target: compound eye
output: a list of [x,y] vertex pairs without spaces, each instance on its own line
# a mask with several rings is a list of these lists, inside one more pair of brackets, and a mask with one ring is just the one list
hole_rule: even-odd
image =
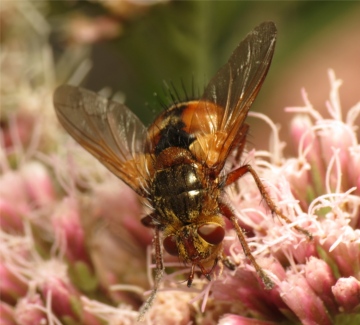
[[205,224],[201,226],[197,229],[198,234],[207,242],[210,244],[215,245],[221,243],[225,235],[225,231],[223,227],[219,225],[208,223],[210,224]]
[[176,237],[173,235],[166,237],[163,242],[163,243],[165,250],[171,255],[176,256],[180,255],[178,253],[178,250],[176,242]]

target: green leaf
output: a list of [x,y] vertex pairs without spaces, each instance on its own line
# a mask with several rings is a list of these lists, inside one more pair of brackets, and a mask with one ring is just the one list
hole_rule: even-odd
[[70,266],[70,272],[69,270],[71,280],[79,289],[85,292],[90,292],[95,291],[98,285],[98,280],[92,271],[87,264],[81,261],[78,261]]

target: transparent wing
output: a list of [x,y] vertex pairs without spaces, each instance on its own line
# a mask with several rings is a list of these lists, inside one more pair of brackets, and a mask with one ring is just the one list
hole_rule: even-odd
[[146,129],[140,120],[124,105],[107,99],[93,92],[77,87],[67,85],[63,85],[56,89],[54,96],[54,106],[59,120],[68,133],[81,145],[94,156],[112,172],[140,194],[143,183],[148,177],[148,170],[146,164],[146,158],[143,153],[146,136]]
[[259,91],[269,69],[273,55],[275,46],[277,30],[274,22],[264,22],[251,31],[235,50],[227,62],[216,74],[212,79],[206,88],[197,108],[194,112],[191,122],[190,131],[192,133],[197,134],[198,144],[198,148],[193,151],[202,150],[206,156],[205,159],[210,167],[219,165],[222,166],[229,153],[233,148],[235,139],[241,138],[242,126],[247,115],[249,109]]

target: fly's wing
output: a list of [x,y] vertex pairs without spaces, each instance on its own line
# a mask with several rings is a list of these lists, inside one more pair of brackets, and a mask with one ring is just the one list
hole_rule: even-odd
[[126,183],[139,194],[142,194],[143,183],[148,177],[147,159],[143,154],[144,145],[146,137],[146,129],[140,120],[124,105],[105,98],[93,92],[77,87],[67,85],[63,85],[56,89],[53,99],[56,113],[60,122],[70,135],[81,145],[94,156],[112,172]]
[[195,141],[190,149],[198,159],[203,159],[209,167],[221,170],[229,154],[237,144],[238,140],[244,138],[243,132],[248,129],[243,125],[249,109],[259,91],[269,69],[274,51],[277,31],[274,22],[264,22],[251,31],[241,43],[236,48],[226,64],[216,73],[206,88],[198,106],[194,111],[190,124],[190,132],[196,135],[197,141]]

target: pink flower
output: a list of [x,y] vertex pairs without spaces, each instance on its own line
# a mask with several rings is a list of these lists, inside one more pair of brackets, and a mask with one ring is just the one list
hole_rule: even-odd
[[323,302],[312,289],[304,277],[299,274],[289,274],[286,280],[280,284],[280,293],[283,300],[294,314],[300,319],[302,324],[307,325],[315,324],[330,325],[332,322],[325,307]]
[[2,229],[11,232],[15,231],[20,232],[23,230],[22,219],[29,219],[34,218],[35,223],[39,214],[36,212],[47,208],[55,201],[55,195],[53,185],[48,171],[43,164],[36,162],[24,163],[18,171],[8,171],[4,173],[0,179],[0,217]]
[[326,262],[320,259],[311,256],[309,260],[306,264],[305,269],[305,277],[309,285],[312,289],[323,301],[326,307],[332,314],[336,314],[337,308],[332,292],[332,288],[336,281],[336,280],[330,267]]
[[52,276],[49,274],[48,278],[44,279],[44,280],[41,286],[42,295],[44,299],[48,299],[48,297],[51,297],[52,304],[51,308],[55,315],[59,317],[68,317],[76,320],[80,318],[78,306],[76,306],[81,304],[79,303],[80,296],[76,289],[73,286],[73,285],[64,281],[60,277],[56,277],[55,272]]
[[0,284],[1,300],[13,304],[21,297],[27,292],[27,284],[20,280],[9,268],[6,264],[0,263]]
[[39,325],[45,322],[47,318],[45,312],[45,306],[39,294],[35,294],[31,296],[27,296],[23,298],[18,300],[15,309],[15,317],[18,324],[25,325]]
[[251,318],[247,318],[242,316],[234,315],[226,315],[222,317],[221,318],[218,324],[221,325],[273,325],[278,324],[275,322],[265,321],[257,319]]
[[334,287],[333,285],[332,291],[342,311],[347,312],[358,312],[360,307],[360,281],[355,278],[351,276],[347,278],[340,278],[336,283]]
[[0,302],[0,323],[4,325],[17,325],[15,321],[13,308],[9,305],[1,301]]
[[[279,310],[277,310],[278,306],[284,306],[276,289],[269,291],[264,289],[263,285],[253,271],[238,268],[234,274],[224,274],[222,278],[216,281],[213,286],[213,297],[215,301],[225,301],[229,303],[241,302],[241,303],[248,311],[257,316],[271,320],[278,321],[282,319],[282,316]],[[262,264],[262,266],[267,269],[270,263]],[[280,270],[281,274],[284,270]]]
[[[360,268],[360,256],[359,207],[360,199],[354,187],[357,178],[345,177],[348,173],[349,165],[353,166],[357,161],[357,154],[353,155],[354,149],[359,147],[354,131],[353,121],[355,112],[360,115],[360,105],[352,110],[352,119],[348,118],[346,123],[335,119],[339,117],[337,103],[332,102],[332,107],[337,108],[330,111],[334,119],[323,120],[305,97],[306,107],[301,109],[293,109],[309,116],[296,117],[293,126],[295,141],[299,146],[299,156],[285,161],[283,167],[270,166],[268,170],[260,168],[266,165],[259,159],[255,161],[259,167],[259,172],[266,180],[267,189],[285,214],[313,234],[313,240],[309,242],[304,235],[298,233],[283,223],[267,215],[266,210],[263,206],[253,207],[252,202],[259,202],[261,198],[251,180],[240,179],[240,199],[236,196],[230,196],[236,211],[241,211],[241,222],[250,229],[248,233],[250,245],[265,271],[270,275],[277,286],[269,292],[259,286],[255,273],[249,279],[249,270],[236,270],[234,274],[228,274],[225,269],[221,279],[215,282],[213,289],[213,298],[217,301],[239,302],[254,314],[271,321],[284,318],[291,319],[295,316],[303,324],[332,324],[332,320],[341,310],[343,301],[336,298],[342,296],[347,302],[347,311],[353,310],[357,304],[357,279]],[[344,287],[339,284],[344,278],[335,281],[338,276],[348,277],[354,276],[348,288],[349,295],[339,294]],[[234,261],[241,260],[241,248],[235,239],[230,247]],[[275,257],[277,262],[269,263],[262,257],[267,253]],[[275,267],[279,262],[283,269]],[[334,291],[338,286],[341,290]]]
[[59,245],[64,247],[66,257],[70,263],[74,263],[81,261],[90,265],[91,265],[89,256],[86,247],[85,236],[83,227],[81,224],[77,203],[70,198],[66,198],[61,202],[59,202],[54,213],[52,222],[54,227],[55,235],[58,239]]

